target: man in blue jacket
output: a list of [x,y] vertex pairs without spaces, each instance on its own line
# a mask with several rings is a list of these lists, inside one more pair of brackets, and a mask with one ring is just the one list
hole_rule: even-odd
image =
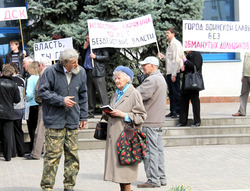
[[80,66],[78,66],[78,58],[79,56],[76,50],[72,49],[66,49],[61,54],[58,62],[54,65],[46,69],[41,79],[38,91],[38,96],[42,99],[42,103],[44,126],[46,127],[45,138],[45,148],[46,152],[45,154],[43,174],[41,182],[41,188],[46,191],[53,190],[57,170],[63,150],[65,155],[64,170],[64,191],[73,191],[76,182],[76,178],[79,170],[79,160],[77,152],[78,150],[78,127],[83,130],[87,124],[88,110],[88,104],[86,80],[86,74],[84,69]]
[[[84,43],[82,52],[83,66],[86,71],[87,77],[88,100],[88,118],[94,118],[95,109],[96,105],[96,91],[98,94],[101,105],[107,105],[109,102],[108,95],[106,87],[106,82],[105,78],[106,74],[106,63],[109,59],[109,54],[107,50],[102,48],[100,49],[93,49],[91,53],[89,38],[89,35],[87,34],[85,43]],[[93,60],[94,65],[92,65],[92,58]]]

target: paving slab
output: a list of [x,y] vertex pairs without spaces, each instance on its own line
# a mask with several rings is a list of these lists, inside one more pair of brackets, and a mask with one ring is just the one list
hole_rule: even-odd
[[[169,191],[171,187],[184,185],[192,187],[192,191],[250,191],[250,145],[215,145],[213,146],[167,147],[164,148],[167,181],[168,185],[164,187],[147,189],[137,188],[136,185],[142,183],[146,180],[143,163],[140,163],[137,182],[131,184],[133,191],[149,191],[153,190],[158,191]],[[43,166],[43,159],[39,160],[29,160],[19,157],[14,158],[9,162],[4,161],[3,157],[0,157],[0,191],[36,191],[40,190],[40,183]],[[113,182],[103,181],[104,161],[105,149],[99,150],[83,150],[79,151],[80,163],[80,170],[77,179],[77,183],[75,187],[75,191],[115,191],[119,190],[119,185]],[[62,157],[57,175],[54,191],[63,191],[63,159]]]

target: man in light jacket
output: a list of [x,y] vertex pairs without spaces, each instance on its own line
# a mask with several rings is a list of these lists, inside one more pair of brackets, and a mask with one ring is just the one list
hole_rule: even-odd
[[165,118],[166,106],[166,95],[167,87],[166,82],[163,76],[158,68],[159,66],[159,61],[156,57],[150,56],[143,61],[139,62],[142,66],[144,73],[148,76],[143,82],[137,89],[142,95],[143,103],[147,113],[147,117],[143,125],[142,131],[146,134],[147,138],[147,146],[144,164],[147,180],[144,184],[139,184],[137,188],[151,188],[163,186],[166,186],[166,180],[164,160],[164,153],[162,139],[162,126],[164,122]]
[[168,87],[169,92],[170,108],[170,113],[165,116],[167,117],[177,118],[179,117],[180,107],[180,98],[181,94],[180,87],[180,70],[183,65],[183,61],[182,57],[184,54],[184,52],[180,41],[175,38],[177,31],[172,27],[166,30],[166,37],[168,41],[168,46],[166,52],[166,56],[160,53],[158,53],[158,57],[166,62],[166,80]]

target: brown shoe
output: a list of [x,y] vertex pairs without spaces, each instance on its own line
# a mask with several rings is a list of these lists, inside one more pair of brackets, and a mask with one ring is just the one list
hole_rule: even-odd
[[157,185],[146,182],[147,183],[139,184],[136,186],[139,188],[151,188],[160,187],[160,185]]
[[235,117],[240,116],[246,116],[242,114],[237,112],[237,113],[231,115]]

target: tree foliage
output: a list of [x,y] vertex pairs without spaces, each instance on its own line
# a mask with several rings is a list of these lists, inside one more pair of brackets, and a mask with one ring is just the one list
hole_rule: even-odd
[[[202,18],[203,0],[119,0],[38,0],[28,0],[28,9],[29,25],[25,27],[25,40],[32,50],[33,43],[51,40],[52,34],[58,34],[64,37],[73,37],[74,47],[79,51],[80,51],[84,42],[87,31],[87,19],[97,19],[107,21],[121,21],[131,19],[149,14],[152,16],[157,37],[160,49],[161,52],[165,52],[166,44],[165,29],[174,25],[180,33],[176,36],[181,41],[182,24],[182,20],[186,19],[191,20],[197,20]],[[108,90],[111,91],[113,87],[113,83],[111,79],[112,72],[117,65],[125,65],[131,67],[134,71],[136,75],[139,72],[138,61],[145,58],[146,56],[157,55],[157,48],[155,43],[143,47],[118,49],[110,49],[111,58],[107,66]]]

